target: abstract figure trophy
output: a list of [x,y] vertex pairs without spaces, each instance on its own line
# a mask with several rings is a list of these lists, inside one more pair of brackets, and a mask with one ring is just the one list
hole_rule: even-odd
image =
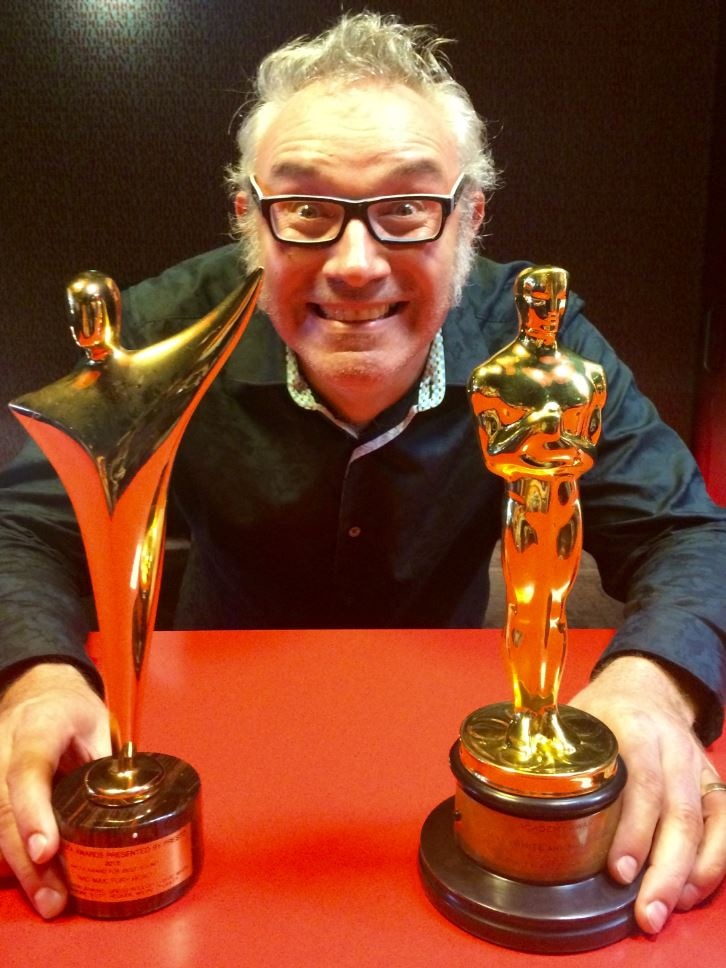
[[95,270],[80,274],[66,289],[73,337],[86,356],[68,376],[9,404],[12,411],[55,468],[75,510],[86,551],[99,625],[98,658],[110,714],[112,755],[82,767],[61,778],[54,789],[53,803],[61,835],[61,856],[72,897],[80,913],[102,918],[127,917],[147,913],[174,901],[194,883],[202,860],[199,777],[193,767],[168,754],[136,751],[137,715],[142,700],[144,661],[155,620],[160,585],[169,479],[179,443],[192,413],[241,336],[253,310],[261,280],[259,269],[205,317],[176,335],[135,351],[121,345],[121,299],[114,280]]

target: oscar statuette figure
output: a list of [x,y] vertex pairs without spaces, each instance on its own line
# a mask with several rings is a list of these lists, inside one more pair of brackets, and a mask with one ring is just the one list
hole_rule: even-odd
[[98,918],[132,917],[156,910],[176,900],[195,882],[202,860],[200,778],[192,766],[169,754],[139,752],[135,747],[137,713],[142,701],[144,661],[154,624],[160,584],[169,478],[181,437],[198,403],[238,342],[253,311],[261,281],[261,270],[257,270],[209,314],[175,335],[142,349],[128,350],[122,346],[120,293],[112,279],[96,271],[82,273],[67,289],[72,336],[86,356],[67,377],[11,403],[9,407],[53,465],[72,502],[86,551],[99,626],[97,656],[109,711],[112,755],[81,767],[57,780],[53,793],[53,805],[61,836],[60,856],[73,900],[79,913]]
[[473,371],[467,386],[485,465],[505,482],[501,549],[506,592],[505,656],[512,683],[513,699],[476,710],[465,719],[449,756],[457,794],[430,813],[421,835],[420,870],[429,898],[446,916],[474,934],[506,946],[534,952],[572,952],[604,946],[632,932],[635,923],[632,908],[638,884],[623,887],[612,881],[604,868],[618,818],[626,775],[613,733],[595,717],[557,701],[567,646],[566,600],[576,576],[582,551],[582,524],[578,478],[593,466],[606,396],[606,382],[603,368],[558,345],[557,334],[567,301],[568,273],[553,266],[525,269],[516,279],[514,296],[519,320],[518,338]]

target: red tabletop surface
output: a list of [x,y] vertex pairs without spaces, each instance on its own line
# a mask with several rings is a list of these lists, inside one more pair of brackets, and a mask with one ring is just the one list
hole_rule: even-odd
[[[692,913],[674,915],[657,940],[638,935],[596,952],[556,956],[525,954],[491,945],[453,926],[430,905],[418,880],[417,857],[420,827],[431,809],[454,792],[447,756],[462,718],[479,706],[510,697],[496,631],[449,630],[309,631],[157,633],[151,649],[139,747],[171,753],[190,761],[202,775],[206,858],[199,880],[183,898],[159,912],[127,921],[95,921],[70,913],[46,924],[34,913],[12,881],[0,888],[0,964],[14,968],[175,966],[215,968],[230,966],[445,968],[521,965],[634,966],[682,966],[694,958],[700,968],[722,966],[726,921],[726,890]],[[562,700],[582,685],[611,633],[572,630]],[[717,767],[726,775],[726,743],[722,738],[712,751]]]

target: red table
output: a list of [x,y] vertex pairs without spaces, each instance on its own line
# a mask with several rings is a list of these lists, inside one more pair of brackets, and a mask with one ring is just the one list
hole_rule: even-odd
[[[46,924],[32,910],[12,883],[0,890],[0,963],[7,968],[59,968],[63,966],[225,968],[232,966],[438,968],[520,965],[678,967],[695,958],[700,968],[722,966],[726,911],[726,891],[698,910],[674,916],[656,941],[641,935],[592,953],[555,956],[525,955],[473,938],[444,920],[426,899],[417,874],[418,831],[431,808],[454,792],[447,753],[463,717],[477,707],[508,696],[509,690],[499,652],[497,631],[306,631],[156,634],[150,655],[148,692],[139,746],[180,755],[201,771],[204,794],[206,860],[199,881],[179,902],[161,911],[129,921],[91,921],[70,913]],[[572,631],[563,699],[578,689],[611,634],[606,631]],[[722,739],[712,752],[718,768],[726,775],[726,742]]]

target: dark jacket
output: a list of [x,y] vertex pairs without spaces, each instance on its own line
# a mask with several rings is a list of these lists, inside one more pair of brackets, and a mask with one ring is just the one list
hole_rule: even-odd
[[[414,416],[392,440],[389,431],[401,423],[415,400],[416,391],[377,418],[358,440],[317,412],[302,409],[292,401],[286,387],[285,348],[267,318],[259,312],[191,420],[177,458],[170,492],[179,518],[188,532],[190,547],[176,614],[177,628],[474,627],[481,624],[488,596],[488,563],[501,529],[502,482],[484,469],[465,391],[470,370],[514,338],[518,329],[511,286],[523,264],[500,265],[478,258],[461,304],[449,313],[443,328],[447,390],[442,404]],[[585,545],[597,560],[607,592],[627,602],[626,619],[605,655],[639,651],[674,667],[702,692],[700,734],[708,742],[720,732],[726,668],[725,637],[726,512],[710,503],[690,452],[638,391],[630,372],[582,314],[582,302],[572,294],[560,332],[561,343],[605,367],[609,389],[597,464],[581,481]],[[72,511],[53,472],[31,445],[0,477],[0,667],[10,674],[28,661],[52,655],[85,666],[85,626],[78,596],[89,591],[84,559]],[[129,348],[153,342],[201,317],[240,281],[236,247],[229,246],[188,261],[129,290],[124,296],[123,341]]]

